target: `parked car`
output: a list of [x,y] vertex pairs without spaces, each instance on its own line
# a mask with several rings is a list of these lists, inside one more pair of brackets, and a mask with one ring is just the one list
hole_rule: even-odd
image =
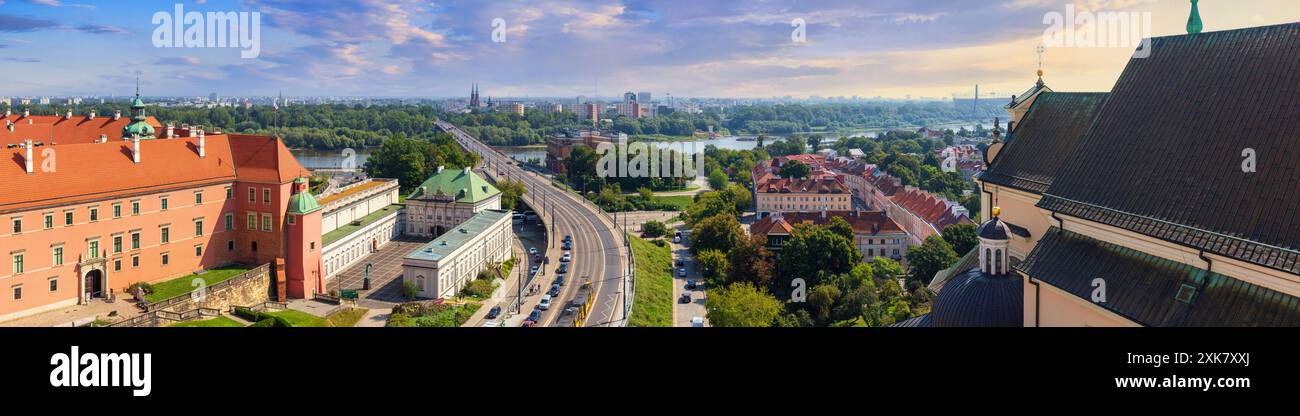
[[571,235],[565,235],[562,241],[566,243],[570,243],[573,241]]
[[562,247],[563,250],[572,250],[572,243],[570,242],[565,242]]
[[502,309],[500,306],[494,306],[493,308],[489,310],[488,314],[486,315],[487,319],[494,319],[498,317],[499,316]]
[[530,247],[528,251],[529,255],[534,255],[534,256],[538,254],[538,250],[534,247]]
[[688,304],[692,302],[691,296],[689,292],[684,292],[679,300],[680,303],[684,304]]
[[674,236],[673,241],[673,243],[681,243],[682,239],[680,235],[676,236]]
[[556,285],[563,286],[565,283],[565,275],[560,274],[556,278],[554,284]]
[[704,327],[704,319],[705,318],[696,316],[691,319],[692,328],[693,327]]
[[538,272],[539,268],[539,266],[534,265],[530,267],[530,274],[535,274]]
[[534,326],[538,322],[540,321],[541,315],[541,311],[537,310],[533,310],[524,322],[523,326],[528,327]]
[[570,262],[571,260],[571,253],[565,252],[560,260],[562,262]]
[[681,257],[677,258],[675,262],[675,266],[681,268],[679,267],[684,267],[684,261]]
[[552,297],[548,294],[542,296],[540,303],[538,304],[538,308],[544,311],[549,309]]
[[548,293],[548,294],[553,297],[559,295],[561,288],[559,285],[553,285]]
[[566,273],[569,271],[569,267],[568,267],[570,263],[561,263],[561,264],[557,270],[557,273]]
[[696,280],[692,279],[688,280],[686,285],[686,289],[690,290],[694,290],[697,289],[698,285]]
[[687,272],[685,268],[679,268],[678,271],[678,277],[683,277],[683,278],[687,276]]

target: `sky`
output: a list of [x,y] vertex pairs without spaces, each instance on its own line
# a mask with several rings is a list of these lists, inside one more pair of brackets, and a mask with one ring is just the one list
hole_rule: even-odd
[[[1154,36],[1184,34],[1190,7],[1188,0],[481,0],[207,0],[179,1],[0,0],[0,70],[8,79],[0,88],[0,96],[131,95],[138,75],[145,95],[173,96],[242,95],[443,97],[466,96],[475,81],[486,97],[533,97],[618,96],[624,91],[650,91],[656,96],[764,98],[780,96],[943,97],[972,94],[977,83],[984,95],[1011,96],[1034,83],[1050,14],[1122,13],[1151,19],[1139,29]],[[177,3],[188,13],[260,13],[260,49],[254,59],[241,56],[246,49],[227,47],[155,47],[160,32],[173,33],[173,26],[154,24],[155,14],[173,15]],[[1047,46],[1041,58],[1047,84],[1057,91],[1108,91],[1133,53],[1132,45],[1106,45]],[[1300,3],[1295,0],[1202,0],[1199,5],[1206,32],[1300,21]]]

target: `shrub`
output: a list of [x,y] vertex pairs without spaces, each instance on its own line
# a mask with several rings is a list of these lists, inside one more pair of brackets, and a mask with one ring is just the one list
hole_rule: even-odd
[[490,297],[495,289],[495,286],[491,280],[473,280],[462,290],[461,296],[480,298],[486,298]]
[[657,221],[648,221],[642,224],[642,232],[651,238],[657,238],[667,234],[667,228],[664,223]]
[[137,290],[139,290],[139,296],[142,297],[153,293],[154,291],[152,285],[148,283],[144,282],[139,282],[135,283],[127,287],[127,292],[131,294],[137,294]]
[[395,313],[391,313],[386,324],[387,327],[410,327],[414,325],[410,316],[402,313]]
[[260,313],[247,308],[241,307],[235,307],[233,313],[235,315],[245,320],[255,322],[261,320]]
[[408,300],[414,300],[418,294],[419,290],[418,286],[412,281],[404,281],[402,290],[404,297]]
[[650,242],[657,246],[663,248],[668,247],[669,245],[668,241],[663,239],[655,239]]
[[258,321],[250,325],[250,327],[276,327],[276,321],[272,319],[266,319],[264,320]]

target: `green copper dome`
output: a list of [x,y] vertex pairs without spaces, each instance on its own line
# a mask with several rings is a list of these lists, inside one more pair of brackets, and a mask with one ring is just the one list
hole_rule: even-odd
[[[314,196],[308,190],[304,190],[293,195],[290,199],[288,209],[288,214],[299,215],[305,215],[321,209],[320,205]],[[306,179],[301,177],[293,181],[297,184],[307,184]]]
[[140,121],[135,121],[123,128],[123,137],[128,139],[138,135],[142,139],[151,139],[155,137],[155,128],[143,120]]

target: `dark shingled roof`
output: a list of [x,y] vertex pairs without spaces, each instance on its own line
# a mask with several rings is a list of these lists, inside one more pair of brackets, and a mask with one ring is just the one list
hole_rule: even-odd
[[[1076,154],[1067,160],[1037,206],[1055,211],[1284,271],[1300,275],[1300,150],[1300,23],[1152,39],[1150,57],[1131,59],[1092,126],[1079,143]],[[1243,173],[1243,150],[1249,148],[1255,151],[1257,172]]]
[[934,327],[1023,327],[1023,279],[1014,272],[999,276],[987,275],[978,268],[974,268],[956,276],[946,283],[934,299],[930,316]]
[[1140,324],[1150,326],[1300,326],[1300,298],[1190,266],[1052,227],[1025,261],[1014,267],[1018,271],[1091,302],[1094,278],[1104,279],[1106,288],[1106,302],[1096,305]]
[[1075,146],[1086,131],[1106,100],[1107,93],[1067,93],[1045,92],[1036,99],[1023,119],[1016,124],[1014,133],[988,169],[979,176],[983,181],[1041,194],[1050,186],[1057,171],[1075,151]]
[[932,327],[931,314],[924,314],[919,316],[889,325],[891,327]]

